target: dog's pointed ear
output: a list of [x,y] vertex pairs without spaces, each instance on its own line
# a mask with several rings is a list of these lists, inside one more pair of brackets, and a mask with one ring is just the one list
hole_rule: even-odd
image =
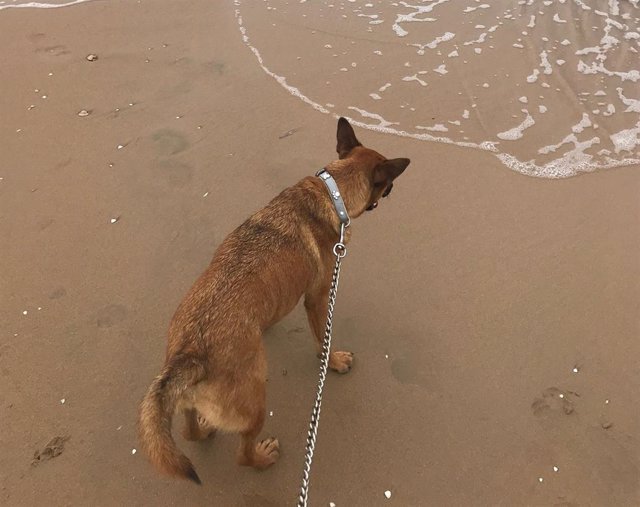
[[337,152],[340,159],[345,158],[351,150],[357,146],[361,146],[361,143],[357,139],[354,131],[348,120],[341,116],[338,121],[337,132]]
[[410,160],[406,158],[397,158],[384,161],[377,166],[376,167],[374,173],[374,184],[385,182],[389,182],[394,180],[401,175],[409,164]]

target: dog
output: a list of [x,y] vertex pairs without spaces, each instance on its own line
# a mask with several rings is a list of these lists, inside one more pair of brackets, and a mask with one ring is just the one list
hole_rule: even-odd
[[[191,462],[178,448],[170,432],[175,411],[181,411],[185,419],[183,435],[187,440],[200,440],[213,436],[217,430],[238,433],[241,438],[237,456],[238,464],[264,470],[279,458],[279,441],[273,438],[256,442],[265,421],[267,363],[262,338],[264,331],[288,314],[303,296],[309,324],[314,335],[318,354],[322,349],[334,259],[333,248],[340,236],[341,224],[330,194],[320,177],[308,176],[279,194],[264,208],[253,215],[228,236],[217,249],[209,266],[194,284],[179,306],[170,323],[165,362],[160,374],[154,379],[140,405],[138,427],[141,448],[155,467],[162,472],[202,484]],[[405,158],[387,159],[375,151],[361,145],[348,121],[340,117],[337,129],[337,151],[339,158],[324,167],[337,183],[350,218],[355,218],[376,208],[380,199],[389,195],[395,181],[411,162]],[[340,373],[347,373],[352,367],[353,353],[335,350],[330,353],[329,367]]]

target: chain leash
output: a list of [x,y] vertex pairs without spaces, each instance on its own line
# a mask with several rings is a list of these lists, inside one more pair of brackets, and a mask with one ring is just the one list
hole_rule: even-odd
[[340,241],[334,245],[333,252],[336,258],[331,287],[329,292],[328,313],[325,329],[325,334],[322,348],[321,361],[317,391],[315,402],[312,412],[308,431],[303,476],[297,507],[307,507],[308,493],[310,482],[310,476],[313,457],[316,443],[321,407],[323,390],[328,368],[332,334],[332,324],[334,308],[337,293],[341,263],[342,259],[346,254],[346,247],[344,243],[345,224],[341,228]]

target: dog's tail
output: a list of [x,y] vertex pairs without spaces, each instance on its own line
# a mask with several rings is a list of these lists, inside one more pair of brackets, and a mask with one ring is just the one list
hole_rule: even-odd
[[178,400],[185,390],[205,377],[205,367],[192,356],[176,355],[165,366],[160,375],[154,379],[140,405],[138,425],[138,434],[142,449],[152,463],[158,470],[167,474],[191,480],[198,484],[202,484],[191,462],[177,447],[171,433],[172,418]]

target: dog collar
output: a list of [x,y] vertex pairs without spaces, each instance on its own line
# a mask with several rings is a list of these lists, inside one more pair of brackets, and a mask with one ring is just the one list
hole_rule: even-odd
[[350,223],[350,219],[344,202],[336,182],[329,172],[324,168],[319,171],[316,174],[324,183],[328,190],[335,209],[339,219],[343,227],[348,227]]

